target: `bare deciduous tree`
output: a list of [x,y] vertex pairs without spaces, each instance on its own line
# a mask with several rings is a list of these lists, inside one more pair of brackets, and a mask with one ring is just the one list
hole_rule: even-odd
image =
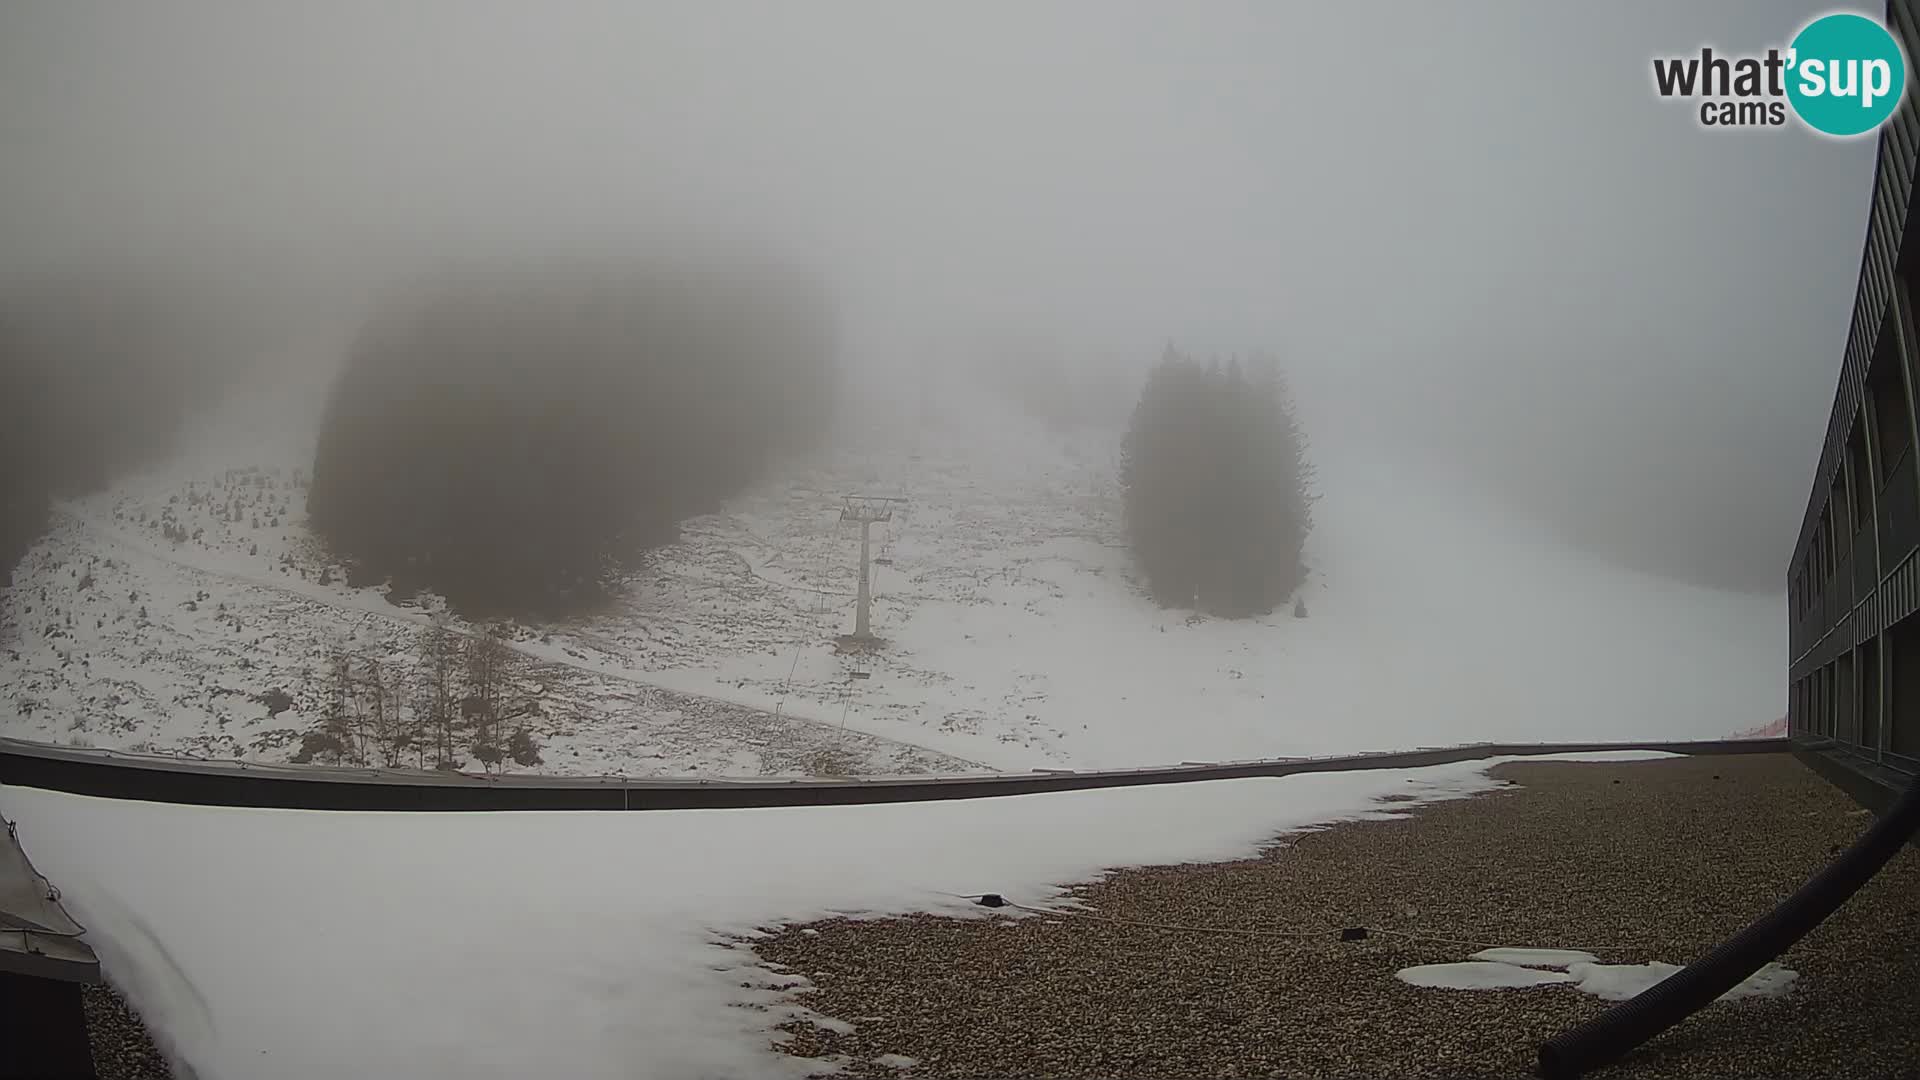
[[432,768],[457,769],[456,740],[460,724],[459,705],[459,680],[462,646],[460,638],[442,622],[423,629],[418,640],[419,664],[416,681],[416,714],[426,751],[431,754]]
[[537,706],[525,689],[524,671],[525,659],[509,645],[504,629],[490,625],[480,628],[466,640],[467,692],[461,703],[462,718],[473,726],[472,752],[488,770],[502,767],[509,755],[518,760],[508,725],[537,712]]

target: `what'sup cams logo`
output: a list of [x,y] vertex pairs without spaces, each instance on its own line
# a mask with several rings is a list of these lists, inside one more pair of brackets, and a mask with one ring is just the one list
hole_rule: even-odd
[[1654,87],[1661,98],[1698,101],[1698,124],[1709,129],[1783,127],[1791,114],[1814,131],[1833,137],[1850,137],[1876,131],[1900,104],[1907,86],[1907,61],[1899,42],[1880,22],[1858,13],[1841,12],[1820,16],[1802,27],[1784,50],[1775,46],[1762,55],[1724,56],[1705,46],[1697,55],[1655,58],[1652,63]]

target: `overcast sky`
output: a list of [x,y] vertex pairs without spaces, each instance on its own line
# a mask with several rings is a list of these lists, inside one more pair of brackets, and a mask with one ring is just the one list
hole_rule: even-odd
[[147,253],[189,264],[365,269],[465,251],[721,241],[806,254],[834,278],[853,343],[871,359],[984,327],[1069,342],[1079,353],[1139,364],[1170,338],[1204,349],[1274,348],[1294,372],[1312,436],[1328,455],[1410,456],[1450,464],[1604,556],[1715,585],[1778,590],[1809,485],[1855,290],[1873,159],[1873,141],[1830,142],[1795,129],[1704,133],[1689,107],[1653,97],[1651,56],[1782,44],[1820,6],[1780,3],[1112,3],[385,2],[14,0],[0,5],[0,268]]

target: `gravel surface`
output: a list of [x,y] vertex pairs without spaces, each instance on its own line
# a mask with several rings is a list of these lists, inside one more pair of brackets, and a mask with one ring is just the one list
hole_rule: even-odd
[[121,997],[107,985],[91,985],[83,988],[83,1002],[98,1080],[173,1080],[167,1064],[156,1048],[146,1028]]
[[[855,1026],[851,1035],[789,1023],[785,1053],[844,1061],[852,1077],[1530,1076],[1539,1042],[1605,1010],[1609,1003],[1563,986],[1487,991],[1416,989],[1392,977],[1401,966],[1463,960],[1480,946],[1375,935],[1358,942],[1153,930],[1072,916],[832,920],[785,928],[754,945],[760,956],[816,983],[795,1002]],[[1074,892],[1105,917],[1179,925],[1272,930],[1375,926],[1499,945],[1589,949],[1608,963],[1689,962],[1791,893],[1871,822],[1848,798],[1784,753],[1609,764],[1523,763],[1499,766],[1493,774],[1518,785],[1476,798],[1416,808],[1404,816],[1286,837],[1261,857],[1230,863],[1126,869]],[[1920,854],[1909,846],[1854,900],[1780,959],[1802,976],[1789,997],[1715,1004],[1597,1077],[1920,1077]]]

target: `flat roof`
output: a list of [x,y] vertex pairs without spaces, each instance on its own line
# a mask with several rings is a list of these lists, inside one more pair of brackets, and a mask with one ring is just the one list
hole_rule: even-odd
[[[784,1023],[779,1051],[805,1060],[837,1057],[848,1080],[890,1080],[889,1060],[918,1059],[914,1077],[1041,1075],[1089,1080],[1117,1076],[1532,1077],[1538,1045],[1615,1005],[1571,983],[1479,990],[1411,986],[1396,975],[1411,966],[1460,963],[1487,946],[1585,949],[1610,966],[1692,962],[1771,909],[1867,829],[1873,818],[1792,755],[1752,755],[1599,763],[1532,761],[1496,765],[1490,775],[1514,785],[1460,799],[1414,803],[1408,812],[1282,835],[1261,855],[1225,861],[1144,865],[1114,870],[1032,910],[975,907],[973,919],[926,913],[886,919],[832,916],[765,926],[743,944],[791,985],[780,1005],[807,1010]],[[1714,1003],[1599,1074],[1611,1078],[1909,1076],[1920,1059],[1920,943],[1909,930],[1920,885],[1920,851],[1908,847],[1846,904],[1778,958],[1797,977],[1786,996]],[[1370,928],[1363,939],[1342,940],[1344,927]],[[987,890],[1003,883],[987,879],[956,888]]]

